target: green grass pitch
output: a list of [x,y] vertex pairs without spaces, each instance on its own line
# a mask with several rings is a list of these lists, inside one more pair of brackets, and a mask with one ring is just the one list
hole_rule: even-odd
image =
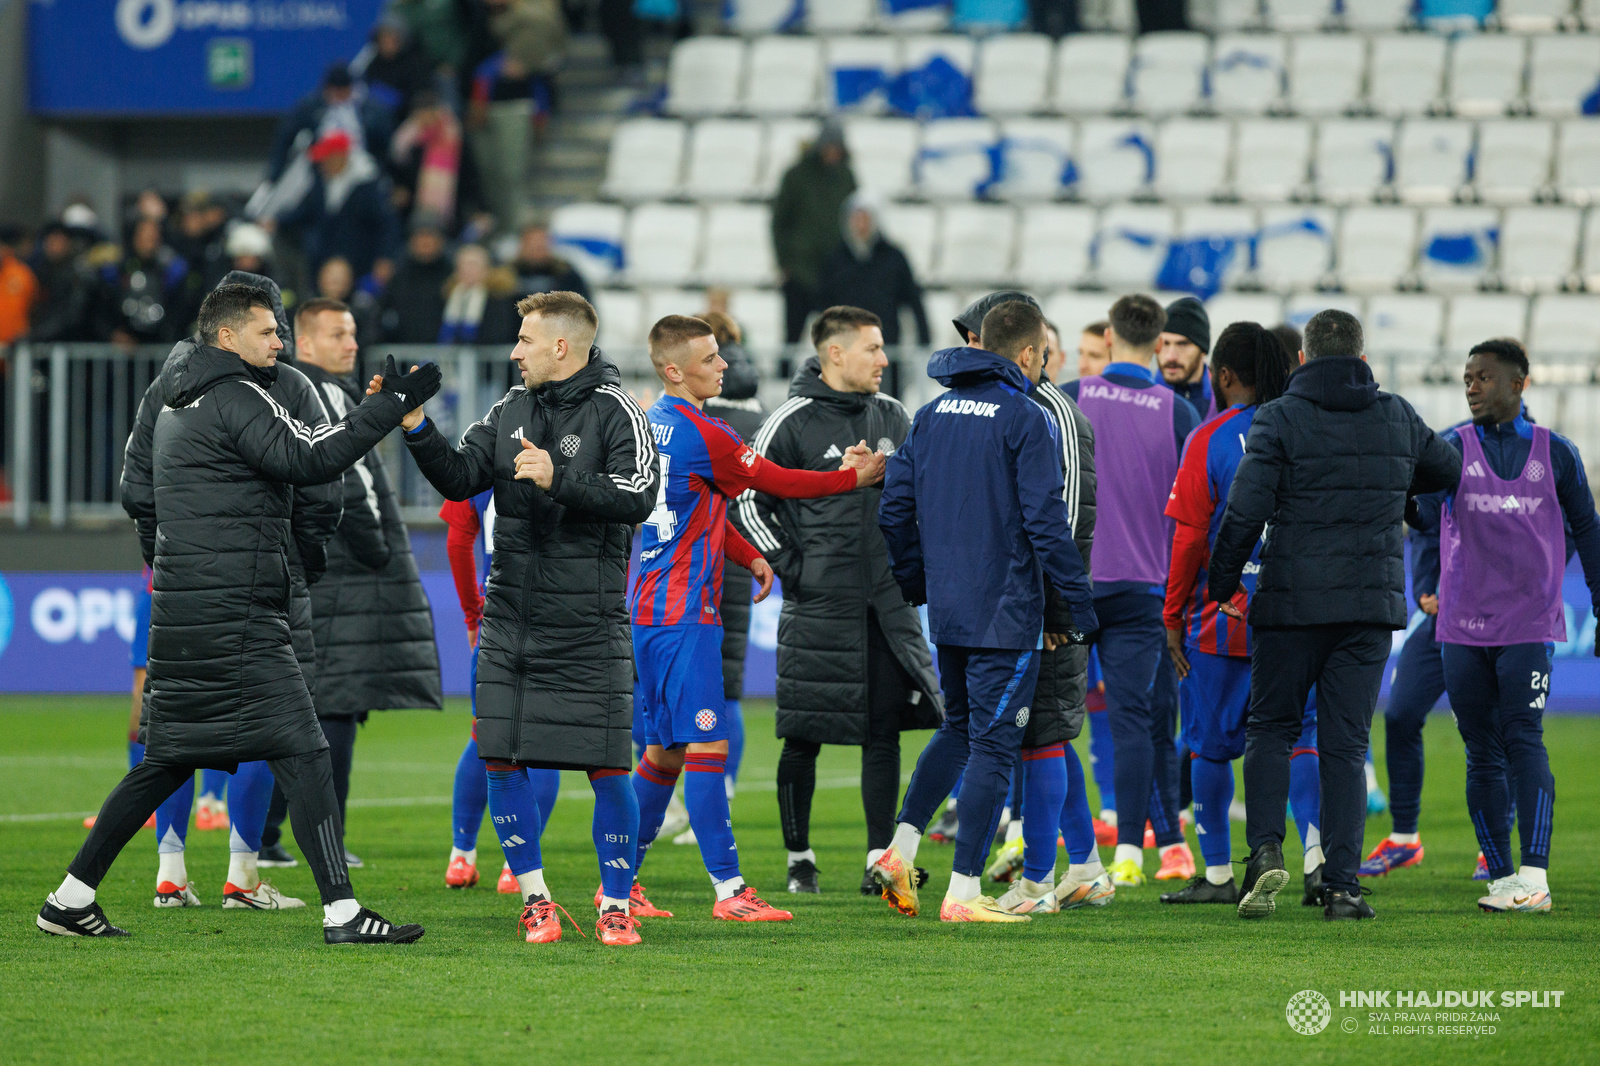
[[[569,929],[560,945],[528,946],[517,933],[517,904],[493,891],[499,852],[487,829],[479,842],[484,885],[464,892],[444,888],[451,776],[468,728],[462,700],[443,713],[375,714],[358,742],[347,840],[368,866],[353,875],[359,897],[392,919],[425,923],[428,935],[414,946],[373,949],[322,947],[314,886],[306,868],[275,871],[275,883],[313,906],[281,914],[221,910],[227,834],[190,832],[189,862],[204,908],[153,910],[154,834],[141,832],[113,868],[99,894],[110,918],[135,935],[113,942],[46,938],[32,918],[84,836],[77,813],[95,810],[124,769],[124,698],[0,698],[0,1061],[68,1063],[399,1062],[573,1063],[1028,1062],[1445,1062],[1445,1056],[1525,1063],[1594,1062],[1600,1029],[1600,897],[1593,874],[1600,865],[1600,718],[1552,717],[1545,726],[1558,786],[1552,914],[1490,917],[1473,906],[1481,887],[1467,880],[1477,851],[1464,808],[1462,747],[1446,714],[1427,727],[1426,864],[1375,883],[1376,922],[1327,924],[1298,902],[1298,876],[1271,920],[1245,924],[1228,908],[1165,908],[1155,899],[1166,884],[1121,890],[1113,904],[1001,927],[943,925],[930,915],[908,920],[857,894],[864,849],[854,750],[825,749],[813,829],[826,894],[796,899],[783,891],[784,856],[772,786],[777,753],[769,701],[749,701],[745,784],[732,806],[746,877],[773,902],[796,911],[793,924],[747,926],[710,919],[712,895],[696,849],[658,844],[643,871],[652,899],[678,916],[644,923],[642,948],[602,949]],[[1560,1008],[1500,1007],[1493,1035],[1397,1034],[1401,1019],[1371,1022],[1368,1011],[1340,1006],[1340,990],[1562,990]],[[590,933],[597,875],[583,778],[569,774],[543,846],[554,895]],[[1311,988],[1333,1001],[1331,1025],[1315,1036],[1298,1035],[1285,1020],[1288,999]],[[925,843],[918,860],[933,871],[925,896],[936,907],[949,873],[950,848]],[[907,777],[927,735],[907,734],[902,748]],[[1381,816],[1368,821],[1368,847],[1389,829]]]

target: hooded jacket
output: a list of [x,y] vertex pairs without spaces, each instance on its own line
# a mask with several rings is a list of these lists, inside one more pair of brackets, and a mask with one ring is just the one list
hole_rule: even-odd
[[[405,441],[423,474],[447,499],[465,500],[492,487],[496,514],[493,552],[480,631],[475,732],[481,757],[565,769],[631,768],[634,665],[626,589],[633,528],[653,510],[660,481],[659,459],[644,412],[621,386],[620,372],[597,348],[591,348],[589,362],[572,377],[531,390],[515,386],[453,446],[429,420]],[[555,468],[550,489],[513,477],[524,439],[547,451]]]
[[[879,227],[876,207],[869,197],[857,193],[846,201],[841,210],[842,240],[822,267],[818,282],[818,306],[848,305],[868,310],[880,317],[885,345],[892,346],[901,344],[900,308],[912,311],[916,327],[916,343],[924,345],[930,344],[930,331],[923,300],[923,292],[902,249],[888,240]],[[874,231],[864,247],[857,247],[848,220],[855,210],[865,210],[874,217]]]
[[879,516],[895,578],[911,603],[928,603],[930,632],[935,643],[999,649],[1037,648],[1043,630],[1046,580],[1064,597],[1077,629],[1086,634],[1097,629],[1091,585],[1068,521],[1058,428],[1053,418],[1027,394],[1032,385],[1017,365],[985,350],[962,347],[938,351],[929,359],[928,374],[951,391],[919,409],[906,440],[888,461]]
[[[723,624],[722,664],[725,700],[743,699],[745,659],[747,654],[752,605],[752,574],[729,557],[725,557],[722,593],[719,609]],[[705,412],[721,419],[734,429],[746,444],[752,444],[767,413],[757,397],[759,374],[753,362],[737,342],[730,341],[719,349],[728,366],[724,372],[722,393],[705,401]]]
[[1322,357],[1303,364],[1290,378],[1285,395],[1257,409],[1212,553],[1208,595],[1224,602],[1236,591],[1242,568],[1269,522],[1249,618],[1253,626],[1281,627],[1344,623],[1403,629],[1407,623],[1402,525],[1408,497],[1454,487],[1461,473],[1461,456],[1430,429],[1403,398],[1380,391],[1365,360],[1356,357]]
[[832,167],[823,161],[817,148],[813,146],[784,174],[772,206],[771,222],[774,251],[779,266],[787,279],[809,288],[818,284],[823,265],[841,242],[839,230],[839,213],[845,201],[856,188],[856,181],[847,158]]
[[[935,728],[942,716],[942,698],[919,618],[894,582],[877,516],[881,488],[874,486],[850,493],[814,499],[784,500],[750,491],[741,496],[734,513],[735,524],[782,576],[784,600],[778,628],[776,735],[818,743],[863,745],[868,733],[867,653],[872,616],[909,681],[909,698],[900,715],[901,729]],[[837,471],[845,448],[863,439],[876,449],[892,454],[909,432],[909,418],[900,403],[885,394],[839,392],[822,380],[818,358],[804,362],[790,385],[789,399],[765,421],[755,439],[756,451],[785,468]]]

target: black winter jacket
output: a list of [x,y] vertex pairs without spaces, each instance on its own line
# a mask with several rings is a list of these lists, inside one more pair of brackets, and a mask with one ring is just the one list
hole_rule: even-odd
[[[313,628],[319,663],[319,682],[314,694],[318,717],[364,717],[371,710],[442,707],[442,686],[430,604],[422,585],[396,497],[380,456],[371,451],[344,476],[344,511],[336,536],[327,543],[327,573],[311,590]],[[300,367],[312,383],[331,423],[359,404],[362,393],[354,381],[305,362]]]
[[1225,602],[1237,588],[1242,568],[1269,522],[1249,618],[1251,625],[1273,627],[1350,623],[1401,629],[1407,624],[1403,555],[1403,521],[1408,496],[1452,488],[1460,478],[1461,456],[1432,431],[1404,399],[1380,391],[1364,359],[1325,357],[1306,363],[1292,374],[1285,395],[1258,408],[1229,496],[1209,567],[1209,596]]
[[916,343],[925,345],[931,342],[921,287],[914,276],[909,262],[901,249],[880,236],[876,239],[867,260],[860,260],[842,243],[827,261],[818,280],[818,307],[842,304],[859,307],[877,314],[881,318],[884,343],[891,346],[901,343],[900,308],[908,308],[913,313],[916,329]]
[[389,392],[369,398],[336,425],[314,431],[288,414],[268,393],[273,371],[251,367],[233,353],[198,345],[171,358],[161,373],[162,408],[154,426],[152,473],[156,530],[145,735],[147,757],[158,763],[231,769],[242,761],[286,757],[327,747],[291,643],[289,549],[293,486],[332,482],[401,421],[404,405]]
[[[752,574],[730,558],[725,558],[722,596],[719,608],[723,626],[722,663],[725,699],[742,700],[752,605]],[[729,365],[724,373],[722,394],[705,400],[705,411],[727,422],[747,445],[752,443],[767,413],[756,396],[760,377],[753,363],[739,344],[731,343],[721,346],[721,354]]]
[[[493,557],[487,581],[478,657],[476,734],[480,755],[487,759],[566,769],[630,768],[634,668],[626,589],[633,528],[653,510],[659,484],[659,460],[644,411],[621,387],[619,370],[594,347],[588,364],[571,378],[533,390],[516,386],[452,446],[431,422],[405,440],[424,475],[447,499],[462,500],[493,487],[496,514]],[[514,462],[524,438],[548,452],[556,469],[549,491],[514,477]]]
[[[877,524],[881,488],[874,486],[854,492],[814,499],[784,500],[747,491],[735,510],[735,524],[783,578],[784,600],[778,629],[777,735],[819,743],[861,745],[868,739],[867,662],[869,608],[875,612],[883,634],[912,683],[910,699],[901,714],[901,729],[935,728],[943,714],[943,701],[919,618],[890,573],[887,550]],[[904,441],[911,421],[900,403],[887,395],[838,392],[823,382],[815,356],[804,364],[790,385],[790,398],[768,417],[755,440],[758,453],[789,469],[838,470],[844,449],[862,440],[889,454]]]

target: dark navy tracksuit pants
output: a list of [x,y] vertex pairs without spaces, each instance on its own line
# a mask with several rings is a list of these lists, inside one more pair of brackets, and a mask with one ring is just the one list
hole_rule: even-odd
[[1389,699],[1385,711],[1386,757],[1393,833],[1417,833],[1424,773],[1424,750],[1422,732],[1428,715],[1445,692],[1446,686],[1440,645],[1435,640],[1437,616],[1425,615],[1423,620],[1405,641],[1392,677]]

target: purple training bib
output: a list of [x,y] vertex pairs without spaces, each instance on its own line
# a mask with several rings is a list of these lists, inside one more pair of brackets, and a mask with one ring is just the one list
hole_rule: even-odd
[[1091,573],[1094,582],[1136,581],[1165,587],[1175,523],[1164,512],[1176,476],[1179,459],[1174,431],[1173,403],[1180,402],[1175,392],[1165,387],[1131,388],[1096,375],[1080,382],[1077,403],[1094,428],[1097,512]]

